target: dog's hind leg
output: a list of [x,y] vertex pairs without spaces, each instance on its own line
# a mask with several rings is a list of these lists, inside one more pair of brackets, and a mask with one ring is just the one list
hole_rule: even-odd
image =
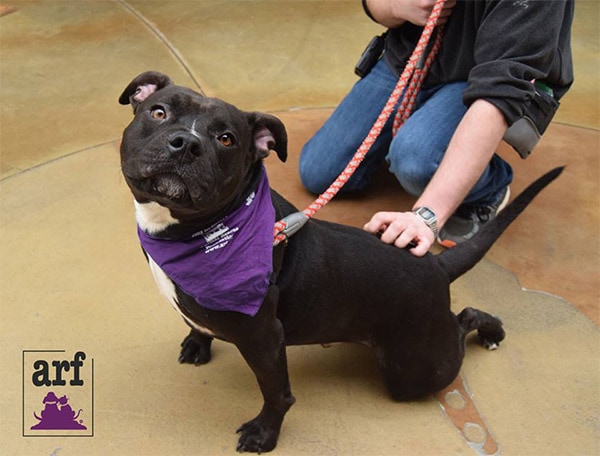
[[465,308],[457,317],[464,338],[470,332],[476,330],[483,345],[490,350],[496,349],[505,337],[505,333],[502,327],[502,323],[500,319],[480,310],[469,307]]
[[179,358],[179,363],[189,363],[197,366],[199,365],[208,363],[211,358],[211,349],[212,337],[203,334],[193,329],[192,328],[189,335],[185,338],[181,344],[181,350]]
[[448,311],[447,317],[436,317],[428,324],[422,325],[418,324],[406,325],[400,330],[390,327],[378,329],[377,343],[374,348],[388,389],[393,399],[399,401],[413,400],[426,396],[442,389],[452,382],[457,376],[461,366],[464,355],[464,347],[462,335],[456,317]]

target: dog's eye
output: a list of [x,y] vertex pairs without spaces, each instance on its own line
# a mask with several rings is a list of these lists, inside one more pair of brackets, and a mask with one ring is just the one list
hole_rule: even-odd
[[164,120],[167,118],[167,114],[165,110],[163,108],[159,107],[155,107],[151,110],[150,114],[153,119],[158,120]]
[[234,144],[234,140],[232,135],[226,133],[221,135],[217,138],[222,145],[226,147],[230,147]]

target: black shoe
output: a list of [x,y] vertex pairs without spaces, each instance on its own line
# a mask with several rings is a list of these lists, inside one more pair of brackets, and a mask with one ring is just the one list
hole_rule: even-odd
[[473,238],[481,229],[482,225],[495,218],[500,211],[505,208],[508,203],[510,196],[510,190],[508,185],[500,194],[496,202],[488,205],[466,205],[459,207],[455,213],[451,216],[441,230],[436,241],[444,247],[449,248]]

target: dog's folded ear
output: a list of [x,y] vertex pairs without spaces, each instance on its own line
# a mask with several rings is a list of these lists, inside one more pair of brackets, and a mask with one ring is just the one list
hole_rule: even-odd
[[137,106],[152,94],[163,88],[174,84],[170,77],[162,73],[152,71],[148,71],[139,75],[128,85],[119,98],[119,103],[123,105],[131,104],[135,113]]
[[251,129],[254,149],[256,153],[257,159],[262,159],[267,157],[272,149],[274,150],[281,161],[285,162],[287,158],[287,134],[283,122],[276,117],[268,114],[254,112],[248,114],[248,122]]

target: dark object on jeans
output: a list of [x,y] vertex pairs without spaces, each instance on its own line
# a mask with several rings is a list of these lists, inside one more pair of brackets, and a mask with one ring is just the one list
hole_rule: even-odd
[[368,74],[380,58],[384,50],[385,38],[386,34],[384,34],[374,37],[363,52],[355,67],[355,74],[362,78]]

